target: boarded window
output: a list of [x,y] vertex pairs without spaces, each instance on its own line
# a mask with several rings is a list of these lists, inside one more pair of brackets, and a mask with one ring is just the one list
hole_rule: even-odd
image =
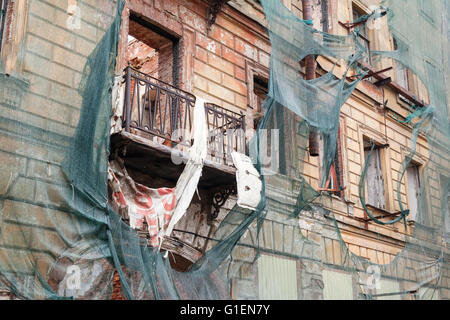
[[324,289],[323,294],[324,300],[353,300],[353,284],[351,275],[346,273],[328,270],[323,270],[322,275],[323,275]]
[[262,255],[258,260],[259,297],[260,300],[298,300],[297,285],[297,274],[296,261],[293,260],[266,255]]
[[[367,198],[366,203],[377,208],[385,210],[386,209],[385,192],[381,156],[381,148],[376,145],[373,151],[369,160],[366,178],[365,179],[367,194]],[[364,143],[364,150],[366,162],[370,151],[370,143],[366,141]]]
[[420,189],[419,170],[419,166],[412,164],[407,169],[407,179],[408,199],[410,214],[409,212],[408,220],[412,221],[416,221],[416,218],[418,210],[418,202]]
[[[355,31],[359,31],[359,41],[361,45],[365,48],[367,52],[370,52],[370,43],[366,23],[363,23],[355,27]],[[357,7],[355,6],[354,5],[352,10],[353,16],[353,22],[357,21],[365,15],[365,13]],[[366,55],[368,56],[364,62],[370,64],[370,55]]]
[[382,279],[384,280],[380,280],[380,287],[376,292],[377,295],[384,295],[382,296],[378,296],[376,300],[401,300],[401,295],[397,294],[395,294],[401,292],[399,283],[395,281],[390,280],[386,280]]

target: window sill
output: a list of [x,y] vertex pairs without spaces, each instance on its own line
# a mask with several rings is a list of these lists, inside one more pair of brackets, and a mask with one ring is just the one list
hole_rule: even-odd
[[[386,210],[386,209],[379,208],[375,206],[369,204],[365,204],[367,208],[372,210],[376,213],[380,214],[374,217],[377,219],[380,219],[390,217],[395,217],[401,214],[401,211],[394,212]],[[369,221],[372,219],[369,217],[368,217],[364,220]]]

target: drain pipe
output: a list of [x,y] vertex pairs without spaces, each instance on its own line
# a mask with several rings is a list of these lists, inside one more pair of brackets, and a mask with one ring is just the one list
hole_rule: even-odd
[[[311,126],[309,136],[309,152],[310,156],[315,157],[319,156],[319,138],[318,133],[314,127]],[[305,57],[305,79],[308,80],[314,79],[316,70],[315,65],[315,55],[309,55]],[[312,0],[302,0],[303,20],[312,21]],[[308,103],[308,109],[311,109],[310,103]]]

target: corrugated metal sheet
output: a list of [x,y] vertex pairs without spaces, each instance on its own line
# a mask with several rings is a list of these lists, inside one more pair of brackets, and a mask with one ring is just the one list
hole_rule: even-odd
[[328,270],[323,270],[322,274],[323,278],[324,286],[323,296],[324,300],[353,300],[353,286],[352,275],[341,272]]
[[[398,282],[390,280],[381,280],[380,283],[380,289],[376,289],[376,294],[397,293],[402,291]],[[377,297],[377,300],[401,300],[401,295],[389,295],[387,296]]]
[[264,300],[264,299],[271,300],[294,300],[298,299],[297,276],[296,260],[293,260],[266,255],[261,255],[258,261],[259,296],[259,299]]

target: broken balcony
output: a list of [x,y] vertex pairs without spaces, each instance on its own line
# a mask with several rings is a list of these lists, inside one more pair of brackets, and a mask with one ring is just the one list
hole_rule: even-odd
[[[195,127],[193,113],[196,103],[196,97],[165,82],[128,66],[124,71],[123,110],[120,117],[121,129],[111,136],[111,161],[117,160],[126,170],[133,181],[151,188],[173,188],[183,171],[188,158],[188,152],[193,143],[193,134]],[[211,103],[204,103],[208,132],[207,153],[198,187],[198,198],[174,230],[171,237],[165,237],[162,248],[171,252],[177,256],[177,270],[185,270],[187,266],[196,261],[206,249],[208,244],[208,236],[217,227],[219,212],[228,197],[236,192],[236,169],[233,164],[231,153],[235,151],[246,154],[245,125],[245,116]],[[148,238],[145,226],[137,233],[143,238]],[[127,222],[127,217],[121,215]]]
[[[112,156],[120,152],[126,166],[144,174],[148,174],[176,182],[182,171],[187,160],[187,152],[193,141],[191,131],[195,129],[193,121],[193,112],[196,100],[195,96],[160,80],[127,66],[124,77],[125,85],[122,121],[123,130],[111,137]],[[199,188],[212,188],[218,185],[226,186],[235,184],[235,170],[231,156],[232,150],[245,154],[245,116],[210,103],[205,103],[205,110],[209,134],[208,139],[208,155],[204,165],[202,176],[199,184]]]

